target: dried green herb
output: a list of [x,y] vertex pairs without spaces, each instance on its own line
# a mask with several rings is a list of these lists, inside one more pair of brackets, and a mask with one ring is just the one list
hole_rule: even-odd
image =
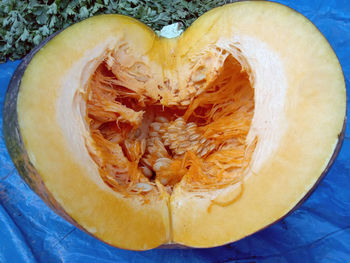
[[92,1],[92,0],[73,1],[61,0],[31,0],[27,1],[7,0],[0,0],[0,62],[4,62],[8,59],[13,60],[22,58],[36,45],[51,34],[74,23],[97,14],[115,13],[127,15],[138,19],[151,27],[155,30],[160,30],[163,26],[178,22],[185,28],[189,26],[196,18],[208,10],[231,1],[215,0],[165,0],[155,0],[151,1],[141,0],[127,0],[123,1],[103,0]]

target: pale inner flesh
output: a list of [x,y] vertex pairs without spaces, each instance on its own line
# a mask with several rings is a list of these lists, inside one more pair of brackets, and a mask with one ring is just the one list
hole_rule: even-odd
[[151,72],[144,63],[135,63],[128,67],[119,60],[120,55],[115,52],[109,53],[92,75],[87,85],[86,100],[86,121],[89,128],[91,139],[87,146],[89,153],[99,168],[100,176],[107,185],[118,192],[126,194],[147,194],[162,184],[170,194],[177,183],[184,181],[189,190],[206,189],[216,189],[240,182],[249,164],[257,142],[257,138],[248,144],[246,140],[254,113],[254,91],[249,75],[234,56],[225,50],[217,47],[202,54],[201,58],[193,62],[186,86],[174,85],[175,81],[164,79],[162,84],[151,88],[145,84],[153,77]]

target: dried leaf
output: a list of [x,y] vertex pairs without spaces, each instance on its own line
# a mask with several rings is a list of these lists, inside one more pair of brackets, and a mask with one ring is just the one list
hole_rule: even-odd
[[219,0],[177,0],[171,1],[155,0],[151,1],[141,0],[124,0],[120,1],[108,0],[99,0],[95,1],[89,0],[75,0],[71,1],[65,0],[48,1],[38,0],[21,1],[11,0],[0,0],[0,24],[2,28],[0,30],[0,62],[4,62],[8,59],[14,60],[24,56],[36,45],[40,43],[42,39],[55,32],[70,25],[93,15],[108,13],[116,13],[130,16],[138,19],[158,32],[163,26],[179,22],[185,28],[189,26],[196,18],[205,12],[213,8],[234,0],[229,1]]

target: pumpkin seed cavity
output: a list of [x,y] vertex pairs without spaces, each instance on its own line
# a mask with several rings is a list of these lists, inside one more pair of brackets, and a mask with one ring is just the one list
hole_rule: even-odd
[[[165,79],[163,87],[158,85],[158,94],[139,87],[153,77],[144,63],[136,62],[131,65],[123,66],[115,53],[110,53],[97,68],[89,80],[85,99],[86,103],[86,120],[91,137],[87,144],[89,153],[98,166],[101,177],[106,184],[116,191],[127,194],[146,194],[158,189],[161,183],[170,194],[175,185],[181,182],[192,191],[221,188],[241,181],[253,154],[257,140],[248,145],[246,139],[254,112],[254,91],[247,72],[233,56],[223,49],[216,48],[202,54],[199,59],[192,61],[192,70],[185,87],[172,87],[169,79]],[[164,100],[164,90],[168,91],[171,103]],[[213,71],[212,60],[219,66]]]

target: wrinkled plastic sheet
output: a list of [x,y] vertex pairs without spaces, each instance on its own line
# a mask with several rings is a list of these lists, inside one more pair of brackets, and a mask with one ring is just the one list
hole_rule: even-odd
[[[117,249],[103,243],[86,234],[65,221],[48,208],[41,200],[20,178],[11,161],[6,149],[2,132],[0,139],[0,262],[107,262],[292,262],[340,262],[350,262],[350,136],[348,124],[342,149],[338,157],[328,174],[308,200],[298,209],[281,221],[261,231],[235,243],[211,249],[156,249],[144,252],[136,252]],[[347,86],[349,87],[350,61],[350,3],[346,0],[315,0],[291,1],[279,1],[299,11],[311,20],[327,38],[337,54],[344,71]],[[20,61],[0,64],[0,100],[2,108],[5,93],[10,79]]]

